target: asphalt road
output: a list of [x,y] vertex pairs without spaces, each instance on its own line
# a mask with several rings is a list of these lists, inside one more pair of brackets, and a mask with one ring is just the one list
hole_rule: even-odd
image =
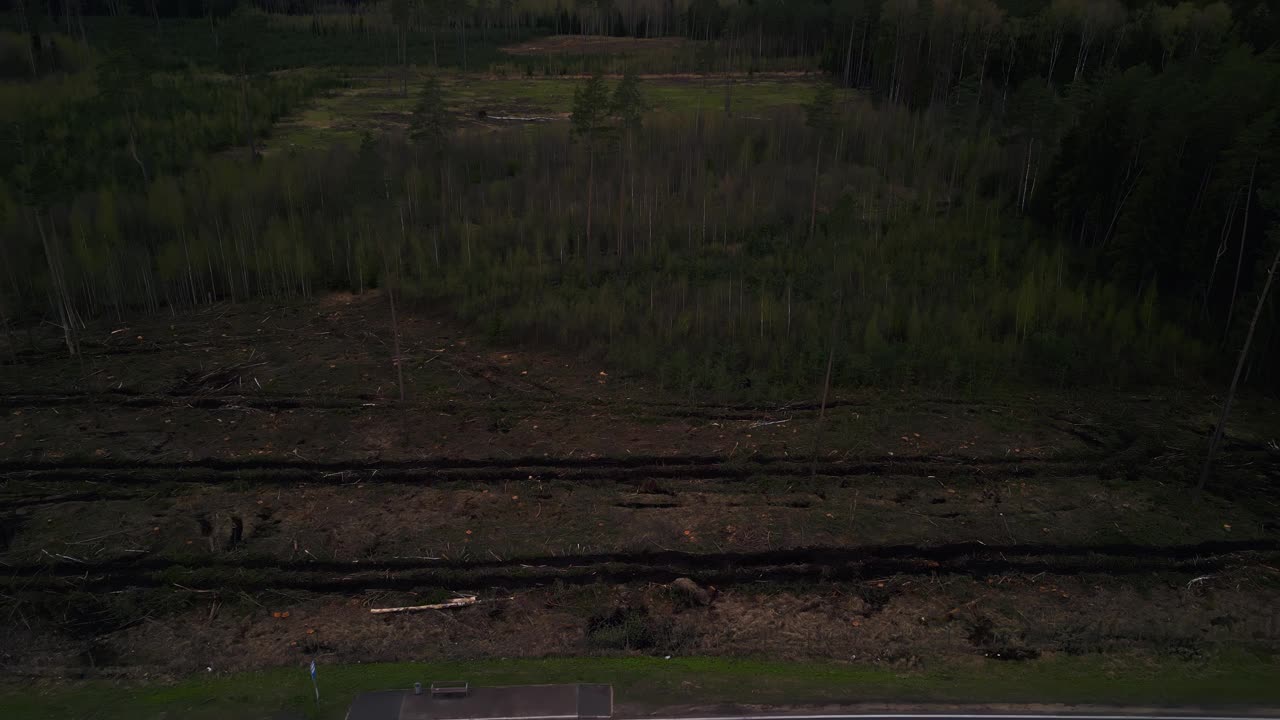
[[[1271,714],[1208,715],[1170,712],[1162,714],[1121,713],[1109,714],[1067,713],[1016,713],[994,712],[981,713],[967,712],[956,713],[937,712],[933,713],[807,714],[760,714],[697,716],[690,715],[668,716],[622,716],[631,720],[1280,720],[1280,715]],[[348,720],[420,720],[431,715],[404,711],[400,701],[408,695],[404,690],[363,694],[352,707]],[[552,714],[532,708],[528,715],[504,715],[499,718],[485,715],[486,720],[577,720],[582,716],[573,714]]]
[[988,713],[941,713],[826,714],[782,714],[736,715],[689,717],[646,717],[642,720],[1280,720],[1277,715],[1242,715],[1146,714],[1101,714],[1007,713],[994,712]]

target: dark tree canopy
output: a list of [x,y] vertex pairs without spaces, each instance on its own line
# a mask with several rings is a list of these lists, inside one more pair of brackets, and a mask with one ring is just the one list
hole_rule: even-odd
[[[1280,65],[1276,62],[1277,14],[1264,3],[1086,0],[643,2],[632,3],[350,2],[339,12],[311,0],[182,3],[27,3],[0,47],[0,68],[13,82],[0,144],[0,190],[9,274],[0,294],[26,320],[53,314],[49,299],[65,288],[75,313],[102,313],[376,284],[378,232],[398,235],[404,296],[446,299],[461,316],[493,318],[494,332],[552,334],[674,381],[724,388],[749,375],[757,389],[783,385],[823,364],[829,317],[838,313],[846,347],[832,369],[839,383],[903,375],[919,381],[962,384],[1007,377],[1122,383],[1220,377],[1224,359],[1240,345],[1273,248],[1280,166]],[[361,147],[281,148],[270,144],[277,122],[338,84],[354,82],[391,63],[417,98],[405,103],[408,147],[377,132]],[[478,133],[473,113],[461,113],[472,71],[572,88],[572,100],[529,100],[532,125]],[[661,52],[513,54],[499,48],[553,33],[677,39]],[[1280,319],[1264,304],[1244,383],[1276,388]],[[759,108],[719,102],[763,72],[764,83],[807,98]],[[63,260],[51,269],[36,219],[58,231],[50,246]],[[677,339],[685,350],[657,355],[651,348]],[[1115,372],[1101,369],[1101,357],[1121,357]]]

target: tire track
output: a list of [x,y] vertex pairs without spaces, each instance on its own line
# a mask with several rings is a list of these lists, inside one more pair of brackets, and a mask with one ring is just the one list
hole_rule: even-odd
[[[256,409],[336,409],[374,407],[402,407],[389,398],[370,394],[344,395],[326,395],[211,393],[172,391],[145,392],[127,388],[93,392],[31,392],[0,395],[0,408],[10,409],[112,406],[134,408],[169,407],[188,409],[217,409],[246,407]],[[527,381],[517,389],[495,379],[495,373],[477,371],[464,374],[487,382],[497,389],[511,390],[520,401],[544,406],[567,405],[587,405],[613,408],[624,414],[729,421],[811,417],[819,411],[819,404],[811,401],[780,403],[730,403],[720,404],[682,403],[658,400],[624,401],[568,397],[540,384]],[[926,412],[951,413],[962,407],[968,412],[999,414],[1012,408],[986,401],[933,398],[913,402],[908,405]],[[826,406],[828,411],[841,408],[884,409],[885,405],[863,400],[830,400]],[[471,405],[482,407],[485,403],[469,403],[461,398],[453,401],[410,405],[420,409],[437,409]]]
[[[235,558],[210,558],[199,566],[237,569],[266,569],[315,571],[445,569],[463,570],[520,566],[570,568],[579,566],[616,564],[667,566],[692,570],[731,566],[806,564],[834,564],[859,561],[906,560],[946,562],[969,558],[1065,558],[1094,556],[1159,561],[1178,561],[1243,553],[1280,552],[1280,539],[1209,540],[1192,544],[1161,546],[1134,543],[1064,544],[1034,543],[995,545],[975,541],[937,545],[817,546],[734,552],[693,552],[674,550],[651,550],[563,555],[523,556],[511,559],[488,557],[343,561],[311,559],[289,562],[266,556]],[[125,570],[160,570],[189,561],[163,557],[118,558],[101,562],[49,562],[7,566],[6,571],[16,575],[37,574],[63,565],[80,573]]]
[[99,393],[43,394],[15,394],[0,396],[0,408],[14,409],[75,407],[93,408],[98,407],[146,408],[167,407],[186,409],[224,409],[245,408],[269,410],[300,409],[344,409],[394,405],[390,399],[373,396],[309,396],[166,393],[146,393],[118,390]]
[[211,459],[188,462],[129,463],[106,461],[35,462],[18,460],[0,461],[0,478],[47,482],[108,481],[117,484],[188,483],[214,484],[233,481],[272,484],[307,482],[342,484],[356,482],[417,483],[457,481],[487,483],[529,479],[573,481],[587,483],[623,483],[659,479],[735,480],[760,476],[798,477],[815,476],[844,478],[870,475],[999,478],[1064,477],[1097,476],[1121,458],[1092,454],[1034,461],[1015,457],[968,458],[955,456],[873,457],[849,461],[812,461],[784,456],[754,456],[740,461],[718,456],[639,456],[600,458],[546,458],[484,459],[440,458],[417,461],[325,462],[274,460],[231,461]]
[[106,591],[168,588],[175,585],[226,591],[288,589],[317,591],[404,590],[429,588],[474,589],[493,587],[520,589],[555,583],[571,584],[669,582],[681,576],[719,587],[758,582],[826,582],[866,580],[895,576],[954,575],[976,578],[1043,573],[1053,575],[1098,574],[1120,576],[1156,573],[1201,575],[1252,564],[1273,562],[1280,551],[1280,541],[1258,540],[1165,547],[1127,546],[989,546],[973,543],[928,548],[901,546],[874,548],[812,548],[746,553],[709,554],[662,552],[547,557],[510,561],[387,561],[363,563],[273,561],[265,558],[196,563],[153,558],[100,564],[67,562],[8,567],[0,586],[41,591]]

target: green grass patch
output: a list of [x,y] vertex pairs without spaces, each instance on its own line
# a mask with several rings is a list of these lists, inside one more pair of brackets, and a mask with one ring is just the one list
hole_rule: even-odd
[[319,666],[321,703],[315,704],[305,666],[223,676],[211,674],[164,685],[126,685],[92,682],[41,685],[0,685],[0,717],[20,719],[75,717],[85,719],[182,717],[186,719],[269,718],[288,712],[302,717],[341,718],[354,695],[369,690],[409,687],[416,681],[463,678],[477,685],[572,682],[613,683],[617,703],[625,710],[693,703],[733,702],[766,704],[849,703],[873,701],[931,702],[1088,703],[1104,704],[1254,706],[1280,703],[1280,685],[1274,682],[1280,668],[1273,658],[1240,653],[1196,662],[1096,656],[1064,657],[1019,663],[977,659],[968,665],[901,671],[865,665],[706,658],[563,658],[454,662]]
[[[330,93],[276,126],[269,147],[322,148],[338,143],[357,144],[364,132],[378,133],[406,126],[422,82],[422,75],[411,79],[408,98],[399,93],[399,75],[394,73],[386,76],[368,75],[348,79],[349,87]],[[734,80],[730,91],[729,80],[721,76],[672,78],[647,78],[641,88],[654,113],[718,113],[724,110],[726,91],[731,94],[731,112],[736,116],[750,117],[784,107],[798,107],[812,99],[816,84],[810,80],[765,78]],[[462,129],[472,126],[482,112],[492,116],[541,116],[566,114],[571,111],[574,91],[584,80],[571,77],[478,77],[446,72],[441,76],[447,100]],[[839,91],[842,100],[854,99],[852,91]]]

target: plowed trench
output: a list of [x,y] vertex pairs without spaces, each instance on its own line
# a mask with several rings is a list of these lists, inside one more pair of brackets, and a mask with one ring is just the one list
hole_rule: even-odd
[[196,564],[153,558],[92,563],[59,563],[9,567],[0,585],[18,584],[29,589],[79,589],[99,591],[172,586],[176,583],[213,589],[258,590],[281,588],[347,592],[369,589],[532,587],[554,582],[571,584],[669,582],[681,576],[721,587],[744,583],[852,581],[899,575],[958,575],[977,578],[1044,573],[1056,575],[1103,574],[1121,576],[1155,572],[1207,574],[1242,565],[1274,563],[1280,554],[1280,540],[1220,541],[1174,546],[1107,545],[1089,546],[1021,545],[996,546],[968,543],[931,547],[889,546],[863,548],[819,547],[747,553],[690,553],[671,551],[552,556],[506,561],[501,559],[453,560],[387,560],[371,562],[282,561],[265,558],[225,559]]
[[837,461],[812,462],[788,457],[753,457],[745,461],[730,461],[719,456],[676,456],[608,458],[521,458],[502,460],[437,459],[418,461],[360,463],[342,462],[240,461],[206,460],[191,462],[131,464],[108,461],[63,463],[11,461],[0,462],[0,477],[45,481],[109,481],[115,484],[166,482],[220,483],[234,480],[258,483],[329,482],[427,482],[435,480],[460,480],[474,482],[497,482],[533,478],[584,481],[626,481],[656,478],[731,479],[765,475],[795,477],[815,475],[834,477],[878,475],[1053,477],[1093,476],[1105,469],[1112,460],[1087,457],[1041,460],[997,457],[978,459],[948,456],[906,458],[880,457],[847,462]]

